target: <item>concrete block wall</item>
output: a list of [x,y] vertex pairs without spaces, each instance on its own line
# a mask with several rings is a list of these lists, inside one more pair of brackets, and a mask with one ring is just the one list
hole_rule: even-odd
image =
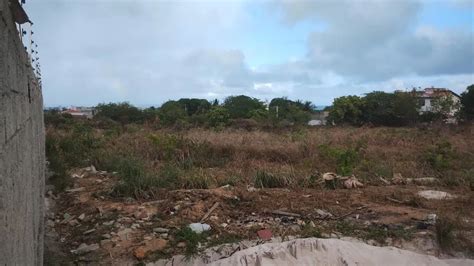
[[43,257],[44,181],[45,164],[43,111],[42,92],[29,62],[28,56],[20,39],[9,6],[9,0],[0,0],[0,265],[42,265]]

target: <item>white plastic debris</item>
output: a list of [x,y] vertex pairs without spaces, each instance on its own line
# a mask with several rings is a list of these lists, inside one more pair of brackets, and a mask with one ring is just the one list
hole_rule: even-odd
[[193,231],[200,234],[201,233],[205,231],[209,231],[211,228],[211,226],[207,224],[199,223],[193,223],[189,225],[189,228]]

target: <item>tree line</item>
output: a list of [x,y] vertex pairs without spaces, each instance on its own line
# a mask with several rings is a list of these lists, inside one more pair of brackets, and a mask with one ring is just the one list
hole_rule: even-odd
[[[159,107],[150,107],[143,110],[125,102],[119,103],[98,104],[94,120],[104,122],[119,123],[123,125],[133,123],[150,123],[155,125],[168,127],[172,126],[185,127],[197,126],[222,127],[233,125],[238,127],[277,126],[305,125],[317,111],[311,101],[294,101],[284,97],[272,99],[268,104],[258,99],[243,95],[227,97],[221,104],[218,100],[210,101],[205,99],[187,98],[167,101]],[[338,125],[348,124],[358,126],[366,124],[389,126],[403,126],[421,122],[426,122],[445,119],[453,108],[461,110],[455,115],[464,120],[474,120],[474,85],[470,85],[461,96],[460,107],[456,108],[456,103],[449,98],[441,99],[435,102],[433,112],[419,113],[420,104],[413,92],[399,92],[391,93],[375,91],[362,96],[345,96],[334,99],[333,104],[325,109],[328,113],[327,119],[329,124]],[[44,117],[47,123],[61,122],[55,113],[51,112]]]
[[455,101],[450,97],[439,97],[432,102],[431,111],[425,112],[420,112],[421,104],[415,90],[406,92],[399,91],[392,93],[377,91],[369,93],[362,97],[353,95],[340,97],[335,99],[329,111],[328,121],[333,124],[346,124],[358,126],[368,124],[382,126],[404,126],[414,124],[420,122],[427,122],[440,121],[453,116],[460,120],[473,120],[474,116],[474,85],[471,85],[461,94],[459,103]]

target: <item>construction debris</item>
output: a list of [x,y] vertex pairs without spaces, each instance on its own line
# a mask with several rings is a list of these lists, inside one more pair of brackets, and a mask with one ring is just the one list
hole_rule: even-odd
[[272,233],[271,231],[267,229],[265,229],[257,231],[257,234],[259,238],[265,241],[270,240],[272,237]]
[[443,200],[452,199],[456,197],[446,192],[433,190],[424,190],[418,192],[417,195],[423,198],[430,200]]
[[300,214],[292,213],[284,211],[278,210],[274,210],[276,211],[272,211],[271,213],[277,215],[286,216],[297,217],[301,217],[301,215]]
[[219,202],[216,202],[202,218],[200,221],[200,222],[204,222],[215,209],[219,206]]
[[189,225],[189,228],[196,233],[200,234],[201,233],[205,231],[207,231],[211,230],[211,226],[207,224],[199,223],[193,223]]
[[344,181],[344,187],[348,189],[363,187],[363,185],[353,174],[352,176],[348,178],[348,179]]
[[343,187],[349,189],[363,187],[363,183],[362,183],[353,175],[349,177],[345,176],[340,176],[336,174],[331,172],[327,172],[322,175],[322,178],[324,182],[325,182],[327,187],[335,189],[336,188],[341,186],[341,182]]
[[332,214],[327,211],[320,209],[316,209],[315,211],[318,216],[317,218],[320,219],[325,219],[332,218],[333,216]]

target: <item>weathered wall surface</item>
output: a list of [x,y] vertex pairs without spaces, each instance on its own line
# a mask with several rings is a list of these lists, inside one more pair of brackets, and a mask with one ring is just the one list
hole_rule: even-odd
[[32,70],[26,53],[18,35],[7,0],[0,0],[0,161],[0,265],[41,265],[43,257],[43,218],[45,158],[44,151],[44,135],[42,94]]

